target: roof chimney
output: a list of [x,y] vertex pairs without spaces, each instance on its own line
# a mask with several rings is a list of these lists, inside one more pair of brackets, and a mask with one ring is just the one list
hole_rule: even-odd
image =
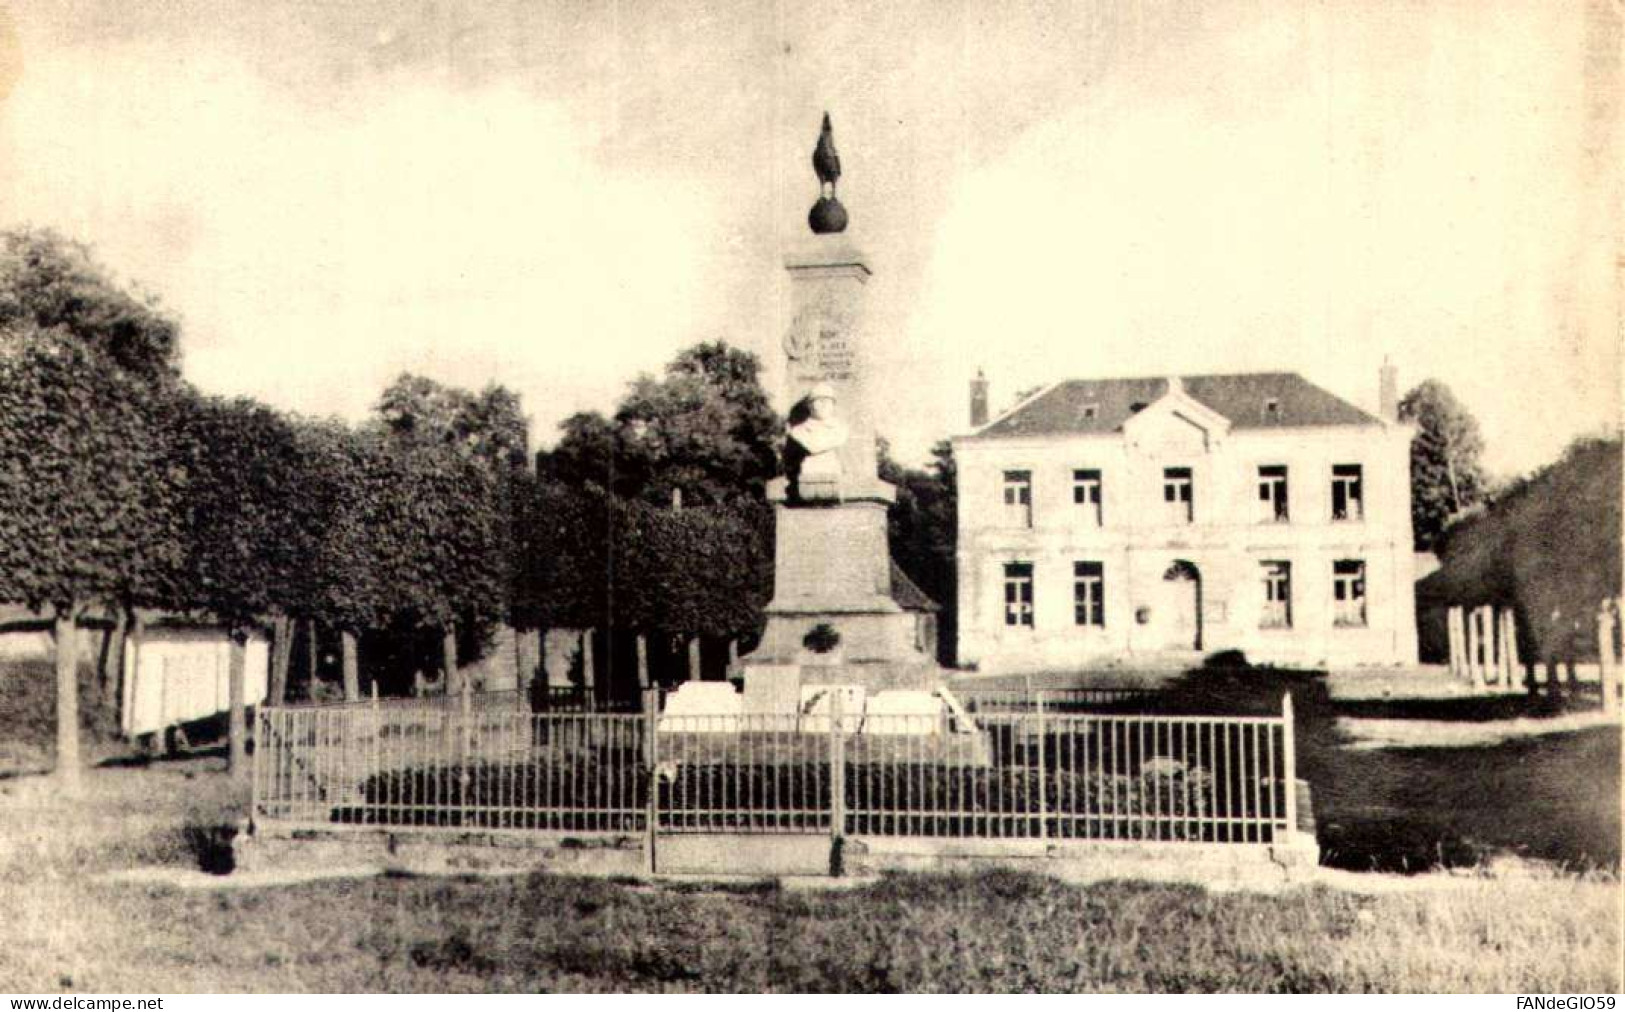
[[972,428],[979,428],[987,423],[989,414],[988,409],[989,384],[981,368],[977,374],[970,384],[970,424]]
[[1398,420],[1398,380],[1397,369],[1386,355],[1379,370],[1379,414],[1383,420],[1392,422]]

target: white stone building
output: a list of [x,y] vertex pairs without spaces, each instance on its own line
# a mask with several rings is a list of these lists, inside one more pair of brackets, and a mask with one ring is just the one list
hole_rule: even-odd
[[953,439],[958,471],[959,662],[986,672],[1191,663],[1220,651],[1240,650],[1250,662],[1321,667],[1416,663],[1408,426],[1394,421],[1395,376],[1385,365],[1381,379],[1381,419],[1290,373],[1064,381],[1046,388],[992,421],[985,421],[985,381],[972,384],[973,433]]

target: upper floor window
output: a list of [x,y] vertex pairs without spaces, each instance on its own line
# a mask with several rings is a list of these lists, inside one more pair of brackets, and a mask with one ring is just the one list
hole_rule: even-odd
[[1340,464],[1333,466],[1331,487],[1332,507],[1332,519],[1337,520],[1357,520],[1363,518],[1363,470],[1360,464]]
[[1179,524],[1190,524],[1193,519],[1193,485],[1192,470],[1187,467],[1164,468],[1164,485],[1163,489],[1165,516],[1165,522]]
[[1006,522],[1009,526],[1032,527],[1032,476],[1029,470],[1008,470],[1003,473],[1003,499]]
[[1033,627],[1033,565],[1028,562],[1013,562],[1004,564],[1005,625],[1023,627]]
[[1104,627],[1103,563],[1093,561],[1079,561],[1074,563],[1074,589],[1075,625]]
[[1285,465],[1271,465],[1258,467],[1258,519],[1262,522],[1286,522],[1288,518],[1288,473]]
[[1333,585],[1334,597],[1334,626],[1363,626],[1367,625],[1366,606],[1366,568],[1363,560],[1339,560],[1334,563]]
[[1086,520],[1096,526],[1101,526],[1103,522],[1102,509],[1102,483],[1101,472],[1097,469],[1074,469],[1073,474],[1073,503],[1082,507]]
[[1292,625],[1291,604],[1291,567],[1288,561],[1265,561],[1260,564],[1264,595],[1264,602],[1260,622],[1260,628],[1288,628]]

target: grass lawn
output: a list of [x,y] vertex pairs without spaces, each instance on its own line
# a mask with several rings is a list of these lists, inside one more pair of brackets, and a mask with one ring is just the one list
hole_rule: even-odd
[[1619,882],[1615,875],[1552,873],[1505,877],[1429,875],[1400,880],[1406,888],[1365,895],[1315,885],[1276,895],[1210,893],[1191,886],[1109,883],[1080,887],[1027,875],[900,876],[849,891],[813,892],[754,887],[724,890],[543,876],[485,879],[371,878],[216,891],[105,881],[97,872],[153,864],[193,868],[220,849],[212,829],[240,810],[241,796],[213,758],[91,772],[83,800],[61,800],[41,777],[0,783],[0,991],[531,990],[1242,990],[1600,991],[1620,988]]

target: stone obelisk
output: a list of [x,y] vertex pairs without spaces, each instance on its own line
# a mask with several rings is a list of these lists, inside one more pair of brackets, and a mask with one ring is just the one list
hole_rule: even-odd
[[919,610],[907,611],[894,599],[886,511],[895,498],[892,486],[878,478],[874,416],[880,391],[871,354],[873,339],[863,310],[870,271],[864,256],[844,235],[849,216],[835,193],[841,167],[827,114],[812,158],[821,193],[809,215],[810,234],[794,244],[784,262],[791,281],[791,311],[784,339],[786,399],[790,403],[784,463],[787,476],[769,485],[776,516],[774,595],[766,610],[768,622],[759,647],[743,661],[747,709],[766,712],[792,707],[803,685],[859,685],[872,692],[888,688],[931,688],[942,674],[921,631]]

